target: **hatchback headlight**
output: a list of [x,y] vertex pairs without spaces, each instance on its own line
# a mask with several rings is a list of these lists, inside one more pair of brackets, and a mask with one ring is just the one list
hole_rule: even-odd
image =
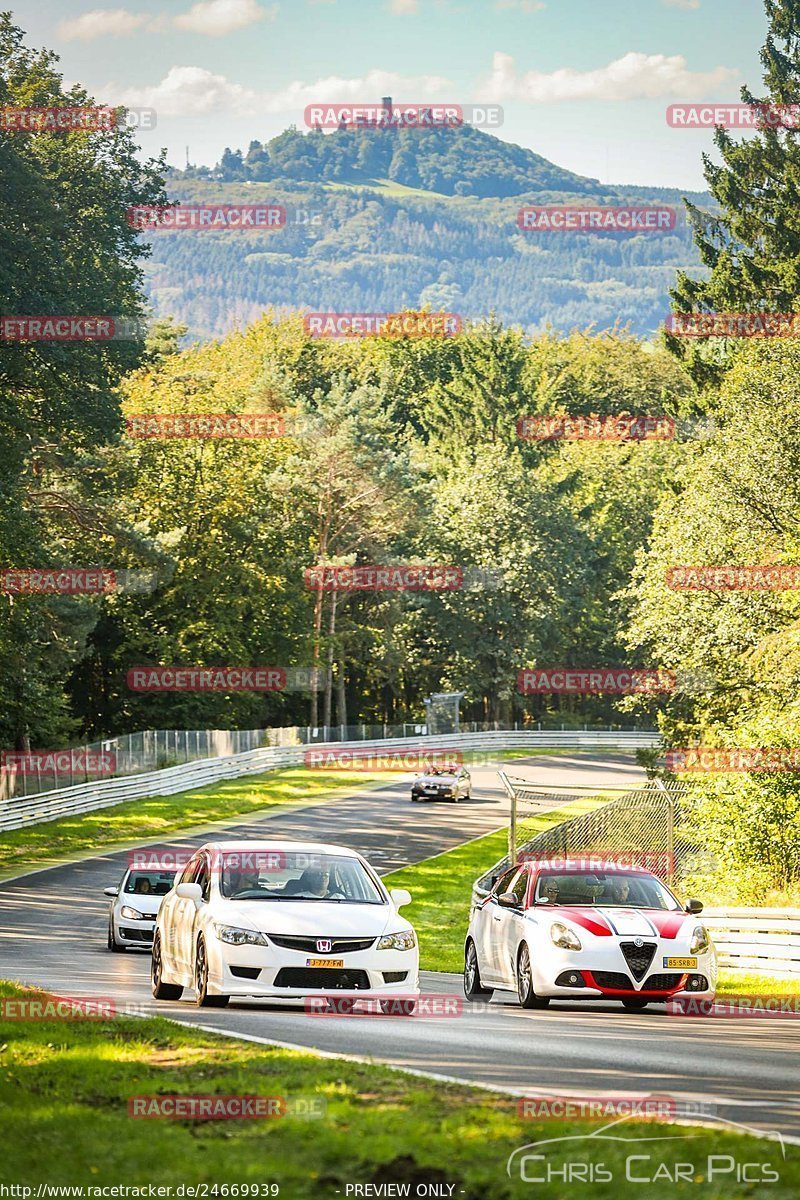
[[134,920],[154,919],[148,917],[129,905],[124,905],[120,910],[120,916],[127,919]]
[[415,932],[410,928],[409,930],[398,933],[382,936],[378,942],[377,949],[384,949],[407,950],[414,948],[417,944]]
[[696,925],[693,931],[690,947],[690,954],[695,955],[702,953],[708,950],[710,945],[710,939],[707,929],[702,925]]
[[570,929],[560,922],[552,923],[550,932],[553,943],[560,948],[575,950],[582,950],[581,943],[577,935]]
[[217,923],[215,929],[217,937],[225,943],[237,945],[247,945],[268,946],[269,943],[265,935],[258,932]]

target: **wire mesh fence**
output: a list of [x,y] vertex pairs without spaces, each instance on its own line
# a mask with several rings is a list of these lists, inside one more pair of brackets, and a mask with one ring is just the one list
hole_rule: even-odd
[[[544,789],[521,779],[510,778],[501,770],[499,774],[511,801],[507,858],[493,868],[494,876],[515,862],[534,859],[590,858],[646,867],[665,880],[674,883],[695,870],[707,857],[704,848],[695,841],[686,828],[692,789],[685,783],[653,780],[638,788],[626,789]],[[591,797],[606,800],[593,809],[543,831],[539,829],[541,814],[559,805]]]

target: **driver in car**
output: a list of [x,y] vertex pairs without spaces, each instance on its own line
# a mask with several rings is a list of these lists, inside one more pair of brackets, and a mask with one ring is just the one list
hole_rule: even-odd
[[553,877],[549,877],[542,882],[540,893],[540,898],[545,898],[551,903],[555,903],[558,901],[559,889],[557,880]]
[[236,868],[229,870],[228,878],[229,882],[228,895],[233,898],[242,893],[251,890],[260,888],[260,881],[259,872],[253,869],[245,870]]
[[630,892],[629,882],[624,878],[614,880],[611,885],[611,896],[614,902],[620,904],[625,904],[628,900]]

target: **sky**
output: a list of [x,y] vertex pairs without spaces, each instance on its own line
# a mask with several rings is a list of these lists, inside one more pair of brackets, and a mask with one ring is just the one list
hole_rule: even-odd
[[503,106],[503,124],[493,132],[506,141],[522,145],[572,171],[610,183],[703,189],[701,153],[712,149],[711,131],[669,128],[664,112],[669,104],[693,101],[736,102],[742,82],[761,94],[760,50],[767,28],[761,0],[341,0],[129,0],[103,7],[91,0],[22,0],[13,7],[14,21],[26,31],[28,44],[56,51],[66,82],[83,84],[98,102],[156,108],[157,128],[139,135],[143,152],[156,154],[165,146],[169,163],[184,166],[187,146],[192,163],[214,165],[225,146],[245,150],[252,138],[264,142],[292,124],[304,129],[304,106],[316,102],[376,102],[385,94],[401,102],[492,103]]

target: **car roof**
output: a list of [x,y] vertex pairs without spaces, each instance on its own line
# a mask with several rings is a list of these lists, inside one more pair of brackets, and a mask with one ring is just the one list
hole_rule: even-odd
[[363,857],[353,848],[335,844],[331,844],[285,840],[271,840],[239,839],[235,840],[215,841],[205,843],[196,850],[214,850],[222,852],[240,852],[245,849],[249,851],[271,851],[278,850],[299,853],[328,853],[357,858]]

